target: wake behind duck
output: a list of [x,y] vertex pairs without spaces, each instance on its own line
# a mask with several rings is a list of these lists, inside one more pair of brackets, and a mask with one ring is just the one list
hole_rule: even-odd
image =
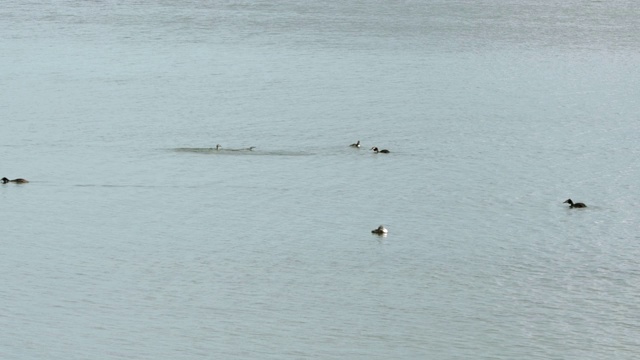
[[215,148],[211,147],[207,148],[201,147],[203,148],[199,148],[193,147],[195,148],[188,147],[176,148],[172,149],[175,151],[182,152],[205,153],[214,153],[237,152],[251,152],[257,147],[253,146],[242,148],[223,148],[221,145],[217,144]]

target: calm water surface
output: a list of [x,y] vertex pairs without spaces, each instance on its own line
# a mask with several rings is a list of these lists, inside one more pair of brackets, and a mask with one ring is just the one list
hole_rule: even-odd
[[[640,352],[640,224],[639,197],[640,71],[638,8],[633,1],[483,1],[328,2],[198,1],[70,1],[48,2],[36,0],[5,5],[0,13],[1,176],[29,178],[29,185],[0,185],[1,218],[0,358],[18,359],[635,359]],[[564,199],[587,202],[588,209],[567,209]],[[382,223],[390,230],[386,238],[369,232]],[[372,154],[371,146],[391,149],[391,154]],[[347,146],[361,139],[362,149]]]

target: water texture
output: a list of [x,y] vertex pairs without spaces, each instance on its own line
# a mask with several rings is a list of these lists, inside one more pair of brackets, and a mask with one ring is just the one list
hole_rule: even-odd
[[[133,1],[32,1],[5,4],[0,11],[0,129],[1,177],[30,179],[30,184],[0,184],[0,281],[0,357],[10,359],[636,359],[640,350],[639,185],[640,92],[638,8],[633,1],[407,1],[397,2]],[[568,209],[566,198],[587,203],[587,209]],[[370,234],[381,223],[390,230],[386,238]],[[390,154],[373,154],[372,146],[391,150]],[[348,145],[361,140],[360,150]]]

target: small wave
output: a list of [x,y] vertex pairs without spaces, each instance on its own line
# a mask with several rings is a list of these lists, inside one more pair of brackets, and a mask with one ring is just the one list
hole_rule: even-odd
[[315,154],[303,151],[289,151],[283,150],[263,151],[255,149],[255,147],[251,147],[249,148],[228,148],[224,149],[222,148],[218,149],[214,148],[174,148],[171,150],[178,152],[198,153],[202,154],[225,155],[235,155],[280,156],[307,156]]

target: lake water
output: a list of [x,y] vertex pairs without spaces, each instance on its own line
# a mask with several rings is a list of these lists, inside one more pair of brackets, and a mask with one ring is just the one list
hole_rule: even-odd
[[[30,179],[29,185],[0,184],[0,281],[0,358],[12,359],[636,359],[640,353],[640,104],[640,10],[635,1],[474,1],[230,1],[31,1],[8,2],[0,10],[0,129],[1,176]],[[566,198],[587,203],[587,209],[568,209]],[[370,234],[381,223],[390,230],[386,238]],[[372,154],[371,146],[390,149],[391,154]],[[362,149],[348,147],[360,139]]]

